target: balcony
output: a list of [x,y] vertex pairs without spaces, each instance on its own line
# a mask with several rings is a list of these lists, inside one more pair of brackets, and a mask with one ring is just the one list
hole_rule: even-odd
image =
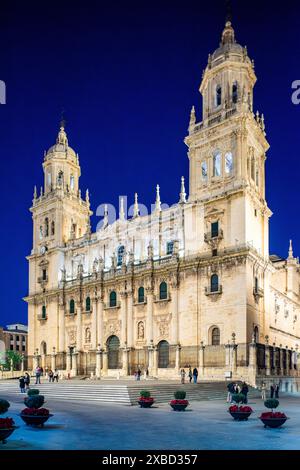
[[46,277],[42,276],[40,276],[37,278],[37,282],[40,284],[46,284],[48,281],[48,274]]
[[47,315],[39,314],[38,313],[37,319],[40,321],[45,321],[49,318],[48,317]]
[[207,243],[209,243],[213,241],[220,241],[224,238],[224,234],[222,229],[219,229],[217,233],[207,232],[204,236],[204,241]]
[[219,285],[218,288],[218,290],[212,290],[211,287],[206,287],[205,290],[205,295],[208,296],[220,295],[224,292],[223,291],[222,285]]

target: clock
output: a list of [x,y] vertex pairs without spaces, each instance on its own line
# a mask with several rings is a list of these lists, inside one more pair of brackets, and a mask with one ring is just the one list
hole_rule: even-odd
[[42,246],[40,249],[40,253],[43,255],[46,253],[47,249],[47,247],[46,246]]

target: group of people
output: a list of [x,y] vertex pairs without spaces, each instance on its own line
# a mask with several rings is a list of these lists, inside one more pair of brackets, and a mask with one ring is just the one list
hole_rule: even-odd
[[54,381],[58,382],[59,378],[59,374],[56,368],[54,372],[50,369],[48,372],[48,376],[49,382],[56,382]]
[[[193,381],[196,385],[198,378],[198,372],[197,368],[194,368],[192,372],[192,369],[190,365],[189,367],[188,376],[190,384]],[[183,384],[185,383],[186,373],[185,369],[181,369],[180,374],[181,380],[181,384]]]
[[21,393],[27,393],[25,392],[29,389],[30,383],[30,376],[27,371],[25,374],[25,375],[20,377],[19,380],[19,385]]
[[241,384],[232,382],[227,385],[228,394],[227,397],[227,402],[232,404],[233,402],[233,395],[237,394],[241,394],[244,395],[243,404],[247,404],[248,402],[248,396],[249,390],[248,386],[245,381]]
[[[135,380],[139,381],[141,380],[142,372],[142,371],[139,366],[137,370],[135,370],[134,375]],[[148,368],[144,370],[144,380],[147,380],[149,376],[149,372]]]
[[[281,385],[281,381],[278,383],[271,383],[270,386],[270,398],[274,398],[278,399],[279,397],[279,393]],[[262,400],[266,400],[267,396],[267,387],[264,381],[261,386],[261,388]]]

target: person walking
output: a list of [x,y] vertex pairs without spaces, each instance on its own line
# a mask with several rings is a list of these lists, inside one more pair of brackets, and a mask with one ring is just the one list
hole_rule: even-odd
[[25,375],[24,379],[26,391],[27,390],[31,387],[29,387],[30,385],[30,374],[29,376],[28,372],[26,372]]
[[234,385],[232,382],[228,384],[227,387],[228,392],[227,397],[227,403],[232,403],[232,396],[234,392]]
[[266,384],[263,382],[261,386],[261,397],[264,402],[266,399]]
[[40,378],[41,376],[41,370],[39,366],[38,366],[35,371],[35,374],[36,380],[35,384],[41,384]]
[[274,398],[274,395],[275,389],[273,384],[271,384],[270,389],[270,398]]
[[279,394],[280,388],[279,384],[276,384],[275,387],[275,398],[278,399],[279,399]]
[[190,384],[192,381],[193,375],[192,371],[191,366],[189,366],[189,370],[188,375]]
[[233,393],[235,394],[239,394],[241,390],[240,385],[239,387],[238,383],[235,383],[234,386]]
[[194,384],[197,384],[198,376],[198,371],[196,367],[195,367],[193,371],[193,376]]
[[141,370],[142,369],[138,368],[137,375],[137,380],[140,381],[141,375]]
[[52,369],[50,369],[48,373],[48,378],[50,383],[53,382],[54,382],[53,375],[54,375]]
[[19,385],[21,393],[26,393],[25,386],[25,380],[24,376],[21,376],[19,379]]
[[184,369],[181,369],[180,375],[181,377],[181,384],[184,384],[185,383],[185,379],[186,373]]
[[248,397],[249,389],[245,381],[242,385],[241,392],[244,396],[243,404],[247,404],[248,402]]

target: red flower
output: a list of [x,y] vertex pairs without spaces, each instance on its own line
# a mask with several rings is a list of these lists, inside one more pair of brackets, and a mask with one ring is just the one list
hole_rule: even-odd
[[148,402],[154,402],[154,398],[150,397],[139,397],[138,400],[139,401],[150,403]]
[[263,419],[273,419],[271,418],[283,419],[287,418],[285,414],[280,412],[263,412],[260,418]]
[[49,410],[44,408],[37,409],[33,408],[24,408],[26,409],[22,410],[22,414],[34,416],[48,416],[49,414]]
[[11,429],[15,424],[12,418],[0,418],[0,429]]
[[242,406],[238,407],[237,405],[234,405],[229,408],[229,411],[233,413],[237,412],[252,413],[253,411],[251,407],[247,406]]
[[190,403],[186,400],[182,400],[177,399],[173,400],[170,403],[170,405],[187,405]]

